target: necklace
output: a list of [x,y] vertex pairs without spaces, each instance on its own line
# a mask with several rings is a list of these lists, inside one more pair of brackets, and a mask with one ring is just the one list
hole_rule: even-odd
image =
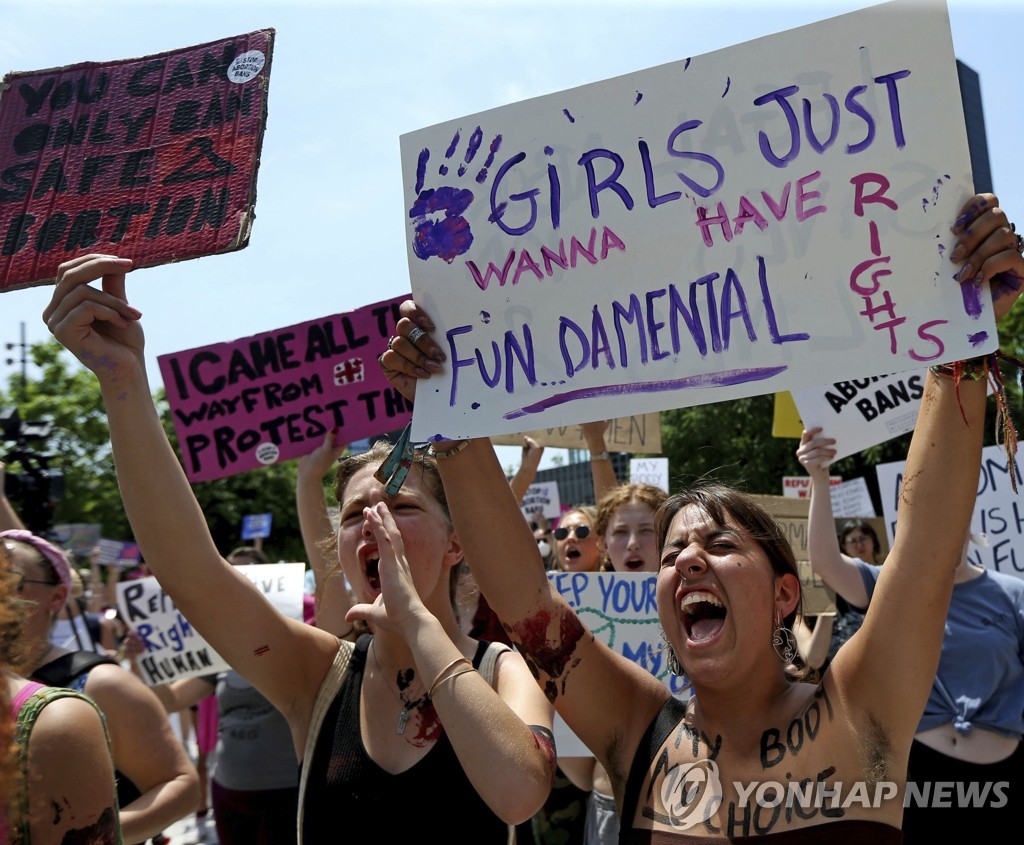
[[[425,695],[420,698],[413,701],[407,701],[399,691],[394,693],[402,705],[396,726],[396,734],[403,735],[410,717],[410,711],[419,707],[424,703],[429,701],[429,696]],[[378,658],[374,647],[375,641],[370,644],[370,650],[372,654],[375,664],[382,678],[387,685],[389,689],[391,689]]]

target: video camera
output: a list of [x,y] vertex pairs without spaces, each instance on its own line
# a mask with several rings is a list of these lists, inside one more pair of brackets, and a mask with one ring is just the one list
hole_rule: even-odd
[[23,523],[34,533],[42,535],[50,528],[55,507],[64,494],[64,474],[49,467],[52,455],[39,450],[52,433],[53,425],[51,421],[21,421],[17,408],[0,409],[0,440],[13,443],[14,447],[4,454],[2,460],[7,464],[17,462],[21,468],[21,472],[4,471],[4,493],[16,506]]

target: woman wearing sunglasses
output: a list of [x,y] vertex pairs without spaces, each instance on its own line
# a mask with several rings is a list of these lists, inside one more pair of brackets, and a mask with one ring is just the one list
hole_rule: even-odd
[[[794,649],[790,634],[802,595],[793,552],[781,527],[753,498],[727,487],[707,486],[674,494],[659,511],[660,568],[657,580],[657,605],[673,672],[686,672],[694,691],[688,702],[677,701],[653,675],[597,640],[562,596],[550,589],[532,538],[517,511],[489,438],[435,442],[454,520],[467,526],[460,537],[476,578],[561,716],[608,771],[622,825],[619,843],[756,841],[786,843],[900,843],[909,751],[938,665],[957,558],[969,526],[981,462],[989,358],[937,365],[929,372],[901,489],[900,530],[880,576],[864,625],[841,650],[820,683],[795,682],[787,675]],[[990,286],[996,319],[1006,315],[1024,290],[1022,244],[992,195],[977,195],[963,207],[951,230],[957,241],[951,254],[963,283]],[[409,399],[445,358],[442,348],[424,334],[433,323],[413,301],[402,304],[399,336],[381,362],[392,383]]]

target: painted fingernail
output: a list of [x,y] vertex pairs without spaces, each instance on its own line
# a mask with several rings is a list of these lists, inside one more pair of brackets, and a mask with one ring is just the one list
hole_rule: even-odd
[[972,277],[974,271],[972,265],[966,264],[957,275],[958,281],[963,282],[967,280]]
[[976,287],[980,287],[984,282],[984,277],[982,272],[979,272],[972,280],[972,284]]
[[434,331],[436,327],[428,318],[422,317],[419,324],[421,328],[427,331]]
[[437,373],[442,372],[443,368],[439,362],[429,359],[424,364],[425,368],[433,372]]
[[417,376],[425,378],[429,378],[431,374],[426,370],[421,367],[416,367],[414,371]]
[[966,251],[966,249],[963,244],[958,244],[953,251],[950,256],[950,261],[956,262],[963,258]]

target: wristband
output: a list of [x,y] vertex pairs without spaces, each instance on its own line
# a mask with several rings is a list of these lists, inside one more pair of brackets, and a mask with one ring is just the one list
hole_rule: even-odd
[[465,439],[459,441],[455,447],[444,451],[439,452],[434,449],[434,444],[430,444],[427,451],[436,461],[440,461],[457,454],[469,446],[471,440]]
[[607,451],[603,451],[603,452],[591,455],[591,460],[606,460],[611,461],[611,454]]

